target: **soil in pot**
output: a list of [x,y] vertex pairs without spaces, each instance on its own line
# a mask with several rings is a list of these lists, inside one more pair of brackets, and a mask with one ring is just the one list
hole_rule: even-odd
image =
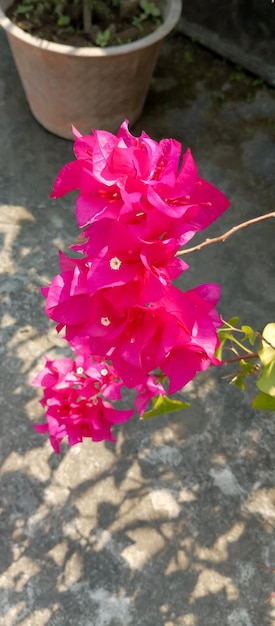
[[123,44],[140,39],[153,32],[161,23],[160,0],[93,0],[92,17],[92,23],[84,28],[83,19],[82,0],[75,0],[71,3],[67,0],[60,0],[59,4],[56,0],[16,0],[6,12],[8,18],[19,27],[30,34],[49,41],[80,47],[87,46],[98,46],[103,47]]

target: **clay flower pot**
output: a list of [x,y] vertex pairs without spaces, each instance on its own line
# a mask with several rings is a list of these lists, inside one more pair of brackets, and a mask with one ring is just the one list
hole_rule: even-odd
[[92,47],[76,47],[54,43],[32,36],[16,26],[6,17],[5,12],[13,0],[0,0],[0,24],[5,30],[30,108],[34,116],[41,125],[51,132],[63,138],[73,139],[71,128],[72,123],[82,134],[90,133],[92,128],[99,128],[115,132],[126,117],[132,125],[141,114],[157,59],[161,43],[177,23],[181,12],[181,0],[165,0],[163,7],[163,24],[151,34],[139,40],[126,44],[104,48]]

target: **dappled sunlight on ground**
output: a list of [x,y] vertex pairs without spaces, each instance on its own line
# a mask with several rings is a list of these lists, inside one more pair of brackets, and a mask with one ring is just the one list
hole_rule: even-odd
[[[68,348],[44,314],[44,304],[39,287],[47,285],[58,270],[57,248],[67,251],[76,234],[70,200],[53,201],[48,198],[55,175],[72,156],[72,145],[48,134],[36,124],[26,106],[11,59],[6,51],[0,62],[8,89],[1,105],[0,133],[3,137],[0,221],[0,327],[1,331],[0,430],[0,624],[4,626],[232,626],[275,626],[274,572],[275,559],[274,420],[272,415],[253,412],[249,389],[243,393],[229,385],[224,373],[213,367],[199,376],[176,396],[191,403],[191,409],[157,419],[139,421],[137,417],[115,429],[117,443],[87,441],[70,449],[63,443],[60,456],[54,453],[46,436],[37,434],[32,424],[44,421],[39,392],[30,383],[44,363],[44,355],[59,356]],[[269,208],[274,182],[274,168],[268,167],[266,176],[257,170],[259,145],[262,159],[269,163],[272,146],[261,110],[274,110],[274,95],[263,87],[251,104],[234,99],[234,121],[231,104],[217,98],[229,77],[229,70],[200,49],[194,64],[194,81],[183,40],[175,36],[174,48],[169,43],[159,66],[166,76],[175,74],[176,86],[157,91],[157,73],[140,125],[158,139],[169,134],[191,145],[195,157],[200,154],[201,174],[228,193],[235,204],[214,233],[222,232],[244,217]],[[221,306],[225,318],[238,313],[241,305],[252,326],[258,327],[274,310],[274,290],[270,288],[274,273],[273,257],[274,225],[261,225],[251,239],[249,233],[239,246],[238,238],[193,258],[193,264],[181,284],[182,289],[204,282],[223,282]],[[264,277],[257,267],[268,249],[269,257]]]
[[[257,598],[250,600],[250,611],[261,605],[260,614],[271,612],[273,600],[265,604],[272,587],[264,571],[259,568],[272,542],[275,515],[274,487],[265,485],[263,470],[258,473],[256,465],[262,463],[263,435],[256,417],[242,424],[235,414],[225,429],[221,412],[220,381],[215,371],[209,371],[188,385],[179,396],[191,402],[191,409],[176,416],[140,423],[135,419],[117,430],[117,444],[85,442],[70,449],[64,443],[60,457],[54,454],[47,438],[36,433],[31,424],[44,419],[38,392],[31,387],[31,381],[43,363],[45,353],[60,354],[63,349],[63,341],[43,316],[39,286],[51,278],[34,265],[29,250],[24,243],[25,232],[36,219],[23,207],[5,207],[2,215],[5,237],[2,251],[3,293],[8,303],[1,320],[2,333],[6,334],[4,383],[9,409],[3,415],[4,432],[1,460],[1,523],[5,538],[4,557],[1,562],[0,587],[4,600],[2,612],[5,625],[45,625],[74,623],[81,612],[83,624],[107,625],[120,624],[126,625],[201,626],[204,602],[211,602],[212,610],[220,611],[221,600],[228,624],[251,624],[246,608],[250,586],[260,589]],[[222,399],[224,408],[230,396],[236,403],[237,397],[225,384]],[[138,617],[141,604],[150,606],[147,622]],[[35,312],[30,321],[24,312],[29,308]],[[154,600],[151,608],[153,593],[160,593],[161,602]],[[13,299],[13,283],[15,279],[17,303]],[[59,236],[54,238],[59,245],[67,246]],[[250,544],[253,537],[258,537],[251,551]],[[65,621],[68,610],[72,621]],[[247,399],[240,398],[245,407]]]

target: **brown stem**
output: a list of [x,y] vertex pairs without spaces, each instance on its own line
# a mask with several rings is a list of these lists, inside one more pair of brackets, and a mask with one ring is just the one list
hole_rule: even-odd
[[264,342],[268,345],[274,350],[275,350],[275,346],[268,341],[268,340],[264,338],[262,334],[256,331],[255,330],[255,334],[263,341],[261,342]]
[[258,358],[258,353],[255,353],[251,352],[251,353],[243,355],[239,355],[235,357],[228,359],[222,360],[220,364],[225,365],[243,360],[253,359],[254,358]]
[[83,27],[84,33],[90,34],[89,33],[91,32],[92,22],[92,0],[83,0]]
[[196,246],[182,250],[176,253],[176,256],[187,254],[201,249],[209,245],[214,243],[223,242],[236,232],[248,226],[272,217],[275,217],[275,212],[270,212],[270,213],[254,218],[242,223],[235,226],[226,232],[222,235],[214,238],[208,238],[200,244]]

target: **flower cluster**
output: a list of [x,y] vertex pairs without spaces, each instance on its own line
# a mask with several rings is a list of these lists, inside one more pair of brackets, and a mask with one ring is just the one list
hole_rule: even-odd
[[93,360],[87,356],[74,359],[67,358],[52,360],[46,359],[45,367],[36,377],[33,382],[34,386],[41,386],[45,387],[43,397],[41,401],[42,406],[46,408],[47,424],[35,425],[36,430],[41,433],[49,431],[51,444],[56,452],[60,452],[60,443],[66,434],[70,446],[82,441],[84,437],[89,437],[95,441],[100,441],[104,439],[114,441],[111,431],[111,426],[129,419],[133,414],[134,410],[127,410],[121,411],[114,409],[110,401],[120,399],[122,382],[117,379],[114,369],[105,363]]
[[[116,135],[103,131],[94,131],[92,135],[82,136],[75,129],[75,160],[64,166],[56,179],[51,196],[56,198],[74,190],[79,190],[76,205],[76,218],[81,231],[73,249],[76,256],[72,258],[60,253],[60,272],[43,292],[46,299],[46,313],[57,325],[57,331],[64,329],[65,337],[76,355],[76,360],[47,361],[46,367],[36,379],[36,384],[46,387],[42,404],[47,407],[48,427],[53,445],[67,434],[70,446],[88,435],[94,440],[110,438],[110,425],[130,417],[133,411],[117,412],[108,405],[109,400],[117,400],[122,385],[136,390],[135,408],[142,416],[150,399],[165,392],[162,381],[169,379],[168,394],[176,392],[212,363],[217,363],[214,353],[218,345],[217,329],[222,323],[215,307],[219,297],[219,286],[210,284],[202,285],[183,293],[172,284],[188,267],[176,254],[198,231],[207,227],[225,211],[229,203],[221,192],[198,176],[197,168],[189,149],[181,158],[182,146],[175,140],[168,138],[156,143],[144,131],[139,138],[132,136],[125,120]],[[112,382],[103,382],[102,370],[111,372]],[[79,366],[85,374],[76,374]]]

